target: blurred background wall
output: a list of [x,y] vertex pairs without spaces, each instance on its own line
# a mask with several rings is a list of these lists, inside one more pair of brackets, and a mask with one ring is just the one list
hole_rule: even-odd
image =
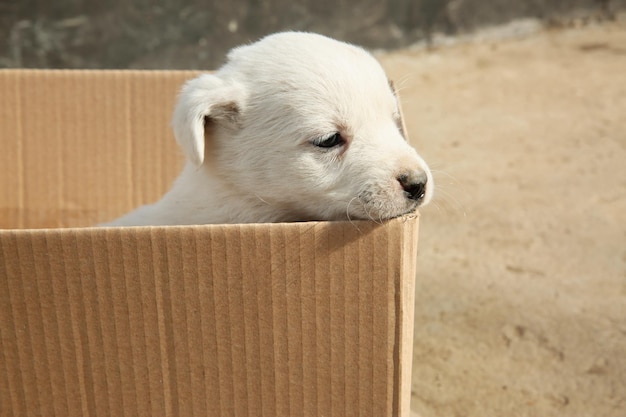
[[166,69],[214,68],[224,61],[225,52],[233,46],[254,40],[268,33],[289,29],[318,32],[373,48],[398,48],[423,40],[428,41],[434,33],[458,34],[474,30],[482,26],[500,24],[519,18],[536,18],[549,23],[558,23],[573,19],[610,18],[618,11],[626,8],[626,0],[312,0],[164,0],[160,1],[134,0],[17,0],[0,0],[0,67],[61,68],[158,68]]

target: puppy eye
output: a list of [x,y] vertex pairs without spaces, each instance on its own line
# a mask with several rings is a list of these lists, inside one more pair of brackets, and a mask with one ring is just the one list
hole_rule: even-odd
[[338,146],[343,145],[345,142],[340,133],[336,132],[329,136],[321,138],[313,142],[315,146],[322,148],[332,148]]

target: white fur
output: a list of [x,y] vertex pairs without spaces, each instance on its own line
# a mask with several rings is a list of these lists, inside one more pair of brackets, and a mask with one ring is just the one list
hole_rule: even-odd
[[[358,47],[310,33],[285,32],[269,36],[253,44],[236,48],[229,53],[227,63],[213,75],[206,74],[187,82],[181,91],[172,122],[177,141],[189,160],[171,189],[156,204],[144,206],[106,225],[111,226],[264,222],[353,219],[385,219],[407,214],[430,200],[433,189],[432,176],[426,164],[402,136],[397,99],[381,66],[369,53]],[[424,198],[419,201],[409,199],[397,177],[410,172],[425,174],[428,181]],[[314,142],[339,131],[348,144],[327,149],[316,146]]]

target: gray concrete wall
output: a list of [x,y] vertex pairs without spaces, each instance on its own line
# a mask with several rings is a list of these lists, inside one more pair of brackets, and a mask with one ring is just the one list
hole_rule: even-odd
[[213,68],[223,62],[225,52],[233,46],[254,40],[268,33],[287,29],[315,31],[372,48],[398,48],[430,37],[434,32],[459,33],[470,31],[482,26],[505,23],[517,18],[532,17],[547,20],[566,19],[572,16],[592,16],[608,18],[618,10],[626,10],[626,0],[323,0],[164,0],[157,2],[142,0],[106,0],[98,2],[83,0],[0,0],[0,67],[63,68]]

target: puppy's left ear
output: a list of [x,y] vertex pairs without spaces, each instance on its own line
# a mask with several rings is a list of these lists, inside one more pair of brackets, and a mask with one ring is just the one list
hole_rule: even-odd
[[409,139],[407,135],[407,130],[403,115],[402,107],[399,95],[396,89],[393,81],[389,80],[388,82],[394,96],[396,100],[398,113],[396,122],[403,138],[404,138],[408,143]]
[[205,125],[209,120],[218,123],[236,124],[243,105],[243,89],[235,83],[223,80],[216,75],[205,74],[187,82],[183,87],[179,96],[174,112],[172,124],[176,140],[188,159],[196,166],[201,166],[204,160],[205,142]]

